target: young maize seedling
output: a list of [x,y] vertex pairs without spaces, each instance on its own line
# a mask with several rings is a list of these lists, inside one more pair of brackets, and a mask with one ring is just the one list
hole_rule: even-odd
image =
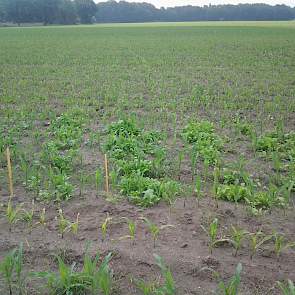
[[253,257],[257,251],[263,244],[272,239],[273,235],[266,235],[262,233],[264,232],[259,231],[258,232],[249,234],[250,238],[250,258],[252,261]]
[[33,225],[33,221],[35,210],[34,200],[32,200],[32,206],[31,210],[27,211],[28,210],[23,209],[23,213],[22,220],[25,220],[23,221],[27,222],[29,228],[29,232],[31,233]]
[[102,170],[97,169],[95,172],[95,182],[96,192],[98,193],[99,190],[102,184],[103,179],[103,175],[101,171]]
[[163,259],[159,256],[154,254],[154,256],[156,260],[157,265],[160,267],[162,276],[164,280],[163,285],[161,285],[157,282],[146,282],[142,279],[138,280],[134,280],[136,286],[143,294],[144,295],[175,295],[176,293],[176,289],[173,277],[171,272],[169,268],[164,264]]
[[218,288],[218,294],[227,295],[238,295],[239,291],[239,288],[241,280],[241,276],[242,266],[240,262],[237,266],[236,271],[234,277],[230,280],[228,284],[227,284],[222,281],[219,283]]
[[47,209],[43,208],[40,214],[39,219],[38,225],[39,224],[43,226],[47,225],[46,224],[46,210]]
[[276,254],[278,260],[280,256],[283,251],[289,249],[287,248],[291,248],[295,247],[295,242],[287,242],[284,236],[278,233],[274,234],[275,243],[274,248],[274,250]]
[[0,271],[4,279],[6,284],[9,291],[9,295],[12,295],[13,276],[15,265],[15,259],[16,249],[15,249],[5,256],[3,260],[0,263]]
[[79,196],[81,197],[83,195],[85,186],[87,182],[88,178],[88,175],[84,175],[81,169],[80,178],[80,183]]
[[209,228],[209,230],[208,230],[204,227],[201,224],[202,229],[206,232],[209,238],[209,250],[211,255],[213,251],[213,248],[218,240],[217,241],[218,224],[218,220],[217,218],[213,218],[215,219],[210,223]]
[[109,176],[108,165],[108,161],[107,154],[104,155],[105,172],[105,189],[107,194],[109,194]]
[[198,174],[196,177],[195,186],[195,191],[194,189],[195,195],[197,202],[198,208],[199,206],[200,199],[204,196],[203,195],[201,189],[201,178]]
[[150,221],[150,220],[144,217],[140,218],[142,220],[146,223],[151,234],[153,239],[153,243],[154,249],[156,246],[156,242],[158,239],[158,238],[160,231],[166,228],[171,227],[175,227],[172,225],[167,224],[169,225],[158,226]]
[[163,258],[155,254],[154,255],[157,265],[160,267],[162,275],[164,278],[164,284],[160,289],[160,294],[173,295],[176,293],[176,289],[174,281],[172,274],[170,270],[164,263]]
[[19,215],[22,207],[22,205],[19,205],[14,208],[12,204],[11,197],[10,198],[7,205],[6,214],[7,219],[9,223],[9,231],[10,233],[12,229],[12,225],[16,223],[19,219]]
[[184,152],[185,151],[181,150],[178,155],[178,179],[180,182],[181,176],[181,168],[182,162],[184,158]]
[[9,294],[12,295],[12,287],[14,286],[18,289],[18,294],[20,295],[24,294],[24,279],[22,275],[23,263],[23,247],[22,242],[19,247],[19,248],[13,250],[5,256],[3,260],[0,263],[0,272],[2,275],[9,291]]
[[80,213],[77,213],[76,220],[76,221],[71,223],[70,226],[70,228],[73,234],[76,235],[77,235],[78,231],[79,223],[79,219]]
[[105,241],[108,227],[112,220],[112,216],[111,218],[107,212],[107,216],[105,220],[102,224],[101,226],[102,238],[102,242],[104,242]]
[[287,284],[285,284],[281,282],[277,282],[277,283],[279,287],[282,292],[282,295],[295,295],[295,288],[294,283],[290,280],[289,279]]
[[125,238],[131,239],[133,245],[135,244],[135,240],[136,228],[136,223],[133,221],[127,218],[122,218],[125,219],[128,225],[129,233],[130,234],[121,238],[122,239],[127,239]]
[[15,272],[16,276],[17,286],[19,293],[19,295],[21,295],[23,294],[24,284],[24,279],[22,275],[23,265],[23,247],[22,243],[21,243],[15,254]]
[[213,193],[216,205],[217,209],[218,207],[218,193],[217,195],[218,190],[220,175],[220,169],[217,167],[214,168],[213,177],[214,180],[213,185]]
[[135,280],[134,282],[136,286],[143,294],[144,295],[154,295],[157,287],[155,282],[146,282],[142,279],[137,279],[139,280]]
[[192,148],[190,155],[191,161],[191,175],[192,173],[191,178],[193,182],[195,176],[196,168],[198,157],[198,151],[196,147],[196,146],[193,145]]
[[12,169],[11,160],[10,151],[9,147],[7,147],[6,152],[7,161],[8,177],[9,186],[10,198],[12,198],[13,194],[13,182]]
[[61,233],[61,237],[63,240],[64,234],[69,228],[70,224],[68,220],[64,218],[62,209],[59,209],[58,213],[59,213],[58,219],[56,216],[56,218],[58,221],[58,228],[60,235]]
[[242,229],[237,228],[233,226],[232,225],[231,237],[231,241],[235,249],[234,256],[236,257],[238,252],[240,249],[242,245],[242,243],[244,239],[248,233],[248,232]]
[[26,157],[22,156],[20,158],[20,165],[21,169],[25,175],[25,181],[24,183],[26,188],[28,187],[28,183],[29,167],[29,162],[24,158]]

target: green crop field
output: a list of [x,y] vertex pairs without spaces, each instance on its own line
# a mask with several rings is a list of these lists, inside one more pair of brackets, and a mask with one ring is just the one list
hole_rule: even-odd
[[[201,294],[292,294],[292,283],[295,279],[295,216],[294,211],[295,171],[295,21],[285,22],[232,22],[113,24],[82,26],[59,26],[12,28],[0,28],[0,294],[7,294],[111,294],[133,295],[138,294],[186,295]],[[93,258],[96,253],[101,255],[103,260]],[[75,269],[69,267],[76,261]],[[66,280],[61,276],[66,271]]]

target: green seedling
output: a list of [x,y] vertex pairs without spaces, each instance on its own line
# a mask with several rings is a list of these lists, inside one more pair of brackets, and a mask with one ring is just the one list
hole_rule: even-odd
[[154,282],[146,282],[142,279],[136,279],[138,280],[134,280],[134,282],[136,286],[143,294],[144,295],[154,295],[157,288],[157,284]]
[[46,224],[46,210],[44,207],[41,212],[39,217],[39,221],[38,223],[43,226],[47,225]]
[[289,248],[291,248],[295,247],[295,242],[290,242],[286,241],[286,240],[284,236],[278,233],[276,233],[275,235],[274,233],[274,238],[275,242],[274,246],[274,250],[278,260],[281,255],[281,253]]
[[23,172],[25,175],[25,187],[28,187],[28,183],[29,169],[30,165],[29,167],[29,162],[26,160],[24,156],[21,156],[20,159],[20,167]]
[[250,259],[252,260],[257,251],[263,244],[272,239],[273,235],[265,235],[263,232],[259,231],[258,232],[249,234],[250,240]]
[[21,295],[23,294],[24,286],[24,279],[22,275],[23,267],[23,247],[22,243],[21,243],[15,254],[15,270],[17,286],[19,293],[19,295]]
[[73,234],[76,235],[78,234],[79,223],[79,219],[80,213],[77,213],[76,220],[75,222],[70,223],[70,228]]
[[108,213],[107,216],[105,220],[104,221],[101,226],[102,238],[102,242],[104,242],[106,238],[108,227],[112,220],[112,216],[111,218]]
[[14,208],[12,204],[11,198],[10,198],[7,205],[6,214],[7,219],[9,223],[9,231],[10,233],[12,229],[12,225],[16,223],[20,218],[20,214],[22,206],[23,205],[19,205]]
[[102,185],[103,181],[103,174],[101,170],[97,169],[95,172],[95,184],[97,194]]
[[170,270],[164,263],[163,258],[155,254],[154,255],[157,265],[160,267],[162,276],[164,277],[164,284],[160,289],[160,294],[170,295],[174,295],[176,292],[175,282],[174,281],[173,276]]
[[166,225],[158,226],[154,223],[152,222],[148,219],[144,217],[140,218],[142,220],[146,223],[151,234],[152,236],[154,249],[156,246],[156,241],[158,240],[158,236],[159,236],[161,230],[166,229],[164,228],[175,227],[172,225]]
[[213,193],[216,204],[217,209],[218,207],[218,190],[220,175],[220,169],[217,167],[214,168],[213,177]]
[[161,270],[161,274],[163,278],[163,284],[161,285],[157,282],[146,282],[142,279],[134,281],[136,286],[143,294],[144,295],[174,295],[176,294],[176,290],[175,283],[173,277],[173,276],[169,268],[165,265],[163,259],[159,256],[155,254],[154,255],[157,264]]
[[182,149],[180,152],[179,150],[178,157],[178,166],[177,164],[178,168],[178,179],[180,182],[181,176],[181,167],[184,157],[184,152]]
[[225,282],[221,281],[218,286],[218,289],[217,294],[224,295],[238,295],[239,293],[239,288],[241,280],[241,276],[242,266],[240,262],[237,266],[235,274],[227,284]]
[[31,275],[47,280],[47,286],[52,294],[69,294],[98,294],[109,295],[111,294],[112,278],[112,273],[109,267],[109,263],[111,258],[111,252],[103,260],[98,268],[98,264],[100,257],[98,254],[93,260],[87,253],[84,257],[83,268],[79,272],[74,262],[71,266],[67,266],[61,257],[57,256],[58,266],[58,272],[36,272]]
[[60,235],[61,233],[61,237],[63,240],[64,234],[69,228],[70,224],[68,220],[64,217],[62,209],[59,209],[58,212],[58,217],[56,217],[56,218],[58,222],[58,228]]
[[210,254],[212,254],[214,246],[215,246],[218,240],[217,238],[218,228],[218,220],[217,218],[213,218],[215,219],[210,223],[208,231],[204,226],[201,225],[201,227],[205,232],[208,235],[209,239],[209,248]]
[[196,176],[195,185],[195,191],[194,189],[196,199],[197,201],[198,206],[199,208],[199,204],[200,200],[203,196],[201,189],[202,184],[201,177],[202,176],[198,175]]
[[32,206],[31,210],[26,211],[28,210],[23,209],[22,218],[25,222],[27,222],[29,228],[29,232],[31,233],[33,225],[33,220],[35,211],[35,207],[34,200],[32,202]]
[[9,291],[9,295],[12,295],[13,277],[14,270],[15,266],[15,260],[16,250],[14,250],[4,257],[4,258],[0,263],[0,271],[4,279],[7,286],[7,288]]
[[295,295],[295,288],[294,283],[290,280],[288,280],[287,284],[285,284],[281,282],[277,282],[277,283],[279,287],[282,292],[282,295]]
[[231,241],[235,249],[234,256],[236,257],[238,252],[240,249],[242,245],[242,243],[248,233],[248,232],[242,229],[232,226],[231,235]]
[[123,237],[120,239],[127,239],[125,238],[131,239],[133,245],[135,244],[135,240],[136,228],[136,223],[133,221],[127,218],[122,218],[125,219],[128,225],[129,235]]
[[23,247],[22,242],[17,250],[16,248],[9,253],[8,253],[0,263],[0,272],[2,275],[4,279],[8,290],[10,295],[14,294],[12,293],[14,285],[15,285],[18,291],[18,294],[20,295],[24,294],[24,279],[22,275],[23,263]]
[[198,157],[198,151],[196,146],[193,146],[190,154],[191,164],[191,175],[192,173],[191,178],[193,182],[195,176],[196,168]]
[[81,197],[83,195],[84,189],[88,179],[88,175],[84,175],[82,171],[81,169],[81,171],[79,181],[80,181],[80,185],[79,196]]

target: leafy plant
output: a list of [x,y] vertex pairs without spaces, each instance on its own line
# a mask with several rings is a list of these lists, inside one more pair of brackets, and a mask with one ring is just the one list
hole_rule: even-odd
[[198,153],[202,159],[210,164],[216,164],[219,158],[219,155],[223,145],[220,137],[216,135],[214,130],[214,126],[211,122],[207,121],[202,121],[198,122],[190,122],[183,130],[182,135],[185,141],[191,144],[194,144]]

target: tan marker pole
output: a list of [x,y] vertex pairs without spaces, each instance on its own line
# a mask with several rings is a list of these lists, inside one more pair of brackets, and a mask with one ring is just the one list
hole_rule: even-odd
[[108,165],[108,161],[106,153],[104,156],[105,158],[105,184],[106,188],[105,188],[108,195],[109,191],[109,180]]
[[7,161],[8,177],[9,186],[10,198],[13,196],[13,184],[12,171],[11,160],[9,147],[7,147],[6,152]]

